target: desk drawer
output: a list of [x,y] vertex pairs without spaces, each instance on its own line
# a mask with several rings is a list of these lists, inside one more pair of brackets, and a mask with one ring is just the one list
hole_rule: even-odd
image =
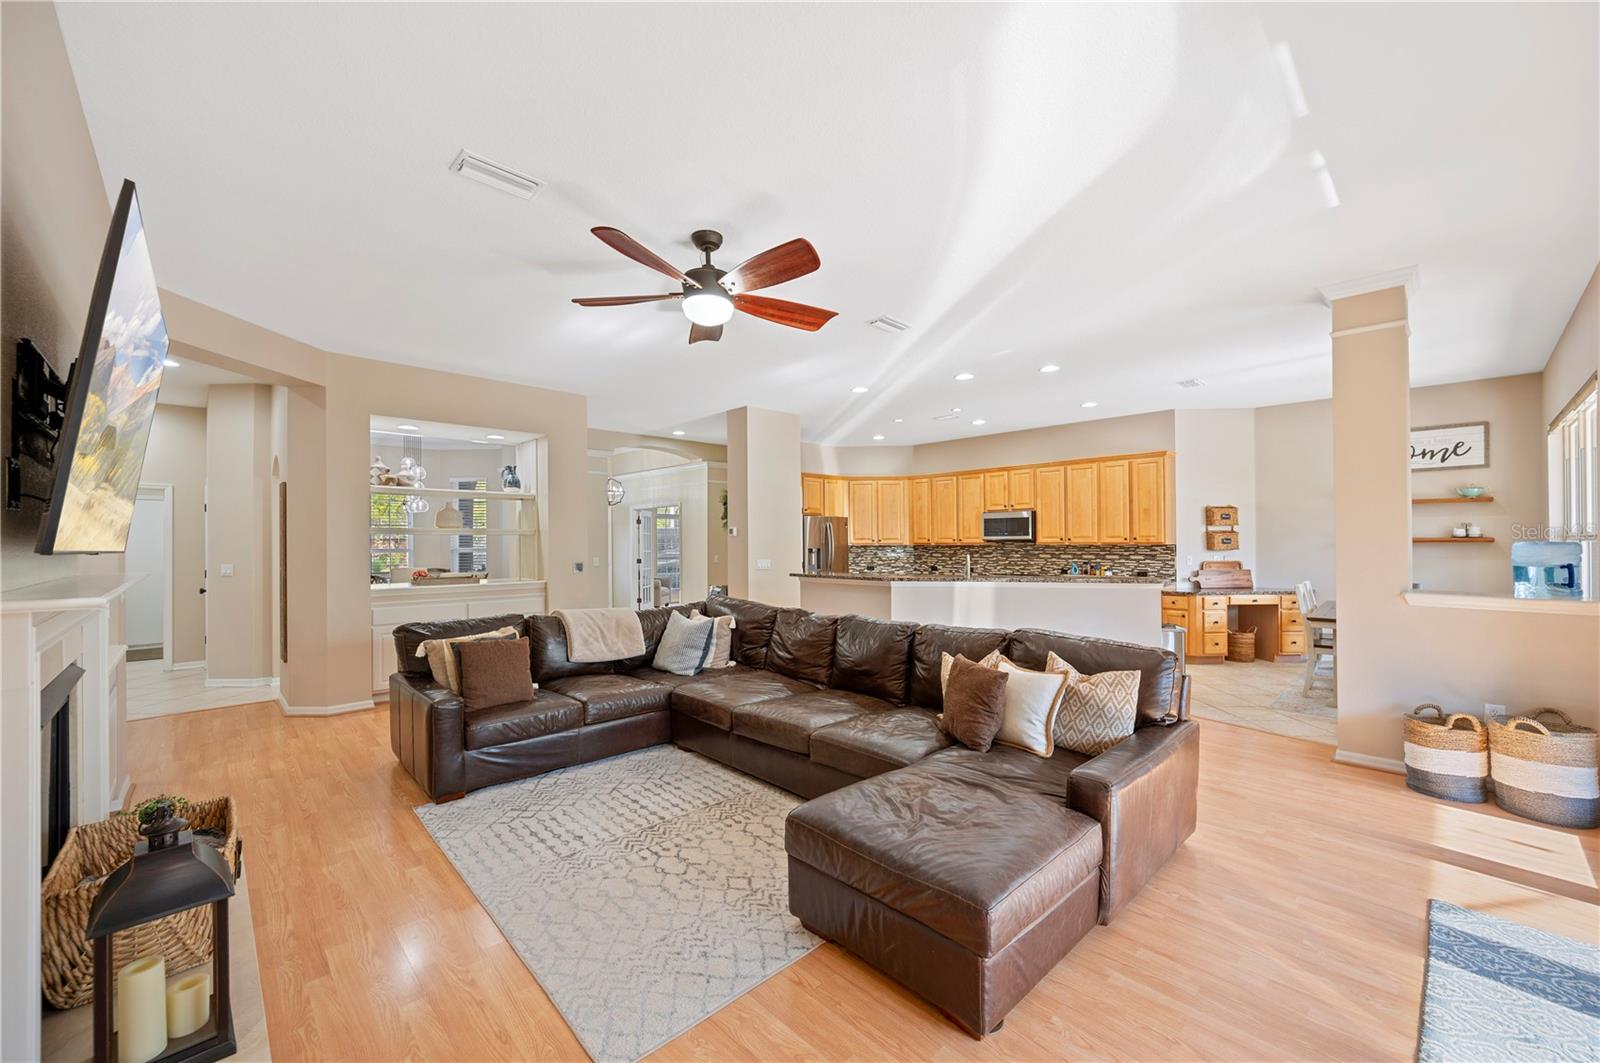
[[1304,631],[1304,618],[1298,613],[1280,612],[1279,617],[1280,629],[1287,631]]
[[1198,654],[1204,656],[1224,656],[1227,651],[1227,633],[1204,633],[1199,640]]
[[1300,611],[1299,601],[1296,595],[1285,595],[1280,597],[1281,607],[1286,610]]
[[1244,605],[1259,606],[1280,606],[1280,597],[1276,595],[1242,594],[1229,595],[1228,604],[1236,606]]
[[1285,654],[1304,654],[1306,650],[1306,638],[1303,631],[1295,631],[1285,630],[1281,632],[1281,652]]
[[1161,600],[1162,610],[1177,610],[1187,612],[1189,605],[1189,597],[1184,595],[1163,594]]
[[1219,632],[1226,633],[1228,626],[1228,611],[1224,610],[1208,610],[1202,614],[1203,618],[1201,628],[1202,632],[1209,633]]
[[1225,595],[1204,595],[1200,600],[1202,609],[1207,611],[1219,609],[1226,609],[1229,603],[1229,598]]
[[1161,615],[1163,625],[1174,625],[1183,627],[1187,627],[1189,618],[1189,614],[1186,610],[1182,611],[1167,609],[1163,609]]

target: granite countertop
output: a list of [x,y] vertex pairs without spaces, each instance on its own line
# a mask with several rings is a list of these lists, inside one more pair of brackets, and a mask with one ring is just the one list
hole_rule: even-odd
[[1163,591],[1168,594],[1223,596],[1238,594],[1251,594],[1292,596],[1296,593],[1294,588],[1258,587],[1246,588],[1217,588],[1203,589],[1195,587],[1189,582],[1175,584],[1169,583],[1163,587]]
[[928,573],[900,574],[860,571],[842,573],[808,573],[794,572],[789,574],[799,578],[844,580],[887,583],[894,582],[1048,583],[1077,583],[1158,585],[1165,582],[1161,576],[1094,576],[1050,574],[1030,575],[993,575],[975,574],[970,578],[958,573]]

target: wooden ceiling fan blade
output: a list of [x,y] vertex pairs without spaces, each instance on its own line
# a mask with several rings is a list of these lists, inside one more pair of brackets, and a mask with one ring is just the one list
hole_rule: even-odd
[[812,273],[820,267],[820,259],[811,243],[801,237],[767,250],[743,262],[722,278],[722,283],[731,291],[748,292],[776,285]]
[[671,293],[669,294],[633,296],[575,298],[571,301],[582,306],[596,307],[624,305],[681,299],[681,293]]
[[835,312],[803,304],[767,297],[744,295],[735,295],[733,300],[736,309],[760,318],[790,327],[815,332],[836,316]]
[[678,281],[696,287],[700,287],[680,270],[614,227],[601,226],[592,228],[591,232],[604,243],[631,259]]
[[705,326],[697,324],[692,324],[688,342],[692,344],[703,341],[719,341],[723,332],[723,325]]

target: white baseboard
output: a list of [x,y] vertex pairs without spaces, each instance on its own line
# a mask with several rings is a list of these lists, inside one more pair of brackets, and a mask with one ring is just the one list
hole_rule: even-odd
[[202,669],[206,666],[206,662],[203,658],[199,660],[182,662],[175,662],[171,665],[169,670],[176,671]]
[[272,676],[253,678],[207,678],[203,684],[208,688],[238,688],[276,686],[279,678]]
[[125,775],[121,780],[120,784],[116,787],[107,814],[118,812],[123,809],[132,788],[131,778]]
[[1336,749],[1332,759],[1338,763],[1378,770],[1398,774],[1404,774],[1405,766],[1402,760],[1386,758],[1351,752],[1343,749]]
[[280,690],[276,697],[282,713],[287,716],[299,716],[322,717],[373,709],[376,705],[371,698],[348,703],[324,706],[290,706]]

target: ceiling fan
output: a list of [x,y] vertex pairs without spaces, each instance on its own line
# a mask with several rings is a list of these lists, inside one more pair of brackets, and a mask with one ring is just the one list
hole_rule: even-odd
[[591,230],[601,241],[631,259],[682,283],[682,291],[669,294],[572,299],[577,305],[595,307],[678,300],[691,325],[688,343],[720,340],[724,325],[736,310],[786,326],[815,332],[835,316],[835,312],[799,303],[747,294],[809,274],[820,267],[820,260],[813,246],[803,238],[794,239],[754,256],[727,272],[712,265],[711,254],[722,246],[722,234],[711,230],[696,230],[690,240],[703,255],[703,264],[682,272],[616,228],[601,226]]

